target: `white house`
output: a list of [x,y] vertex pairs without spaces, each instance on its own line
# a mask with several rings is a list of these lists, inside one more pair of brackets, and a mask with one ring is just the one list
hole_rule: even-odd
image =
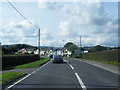
[[38,49],[34,51],[34,54],[38,55],[39,53],[39,49]]
[[23,49],[18,50],[18,53],[24,54],[28,52],[27,51],[24,47]]
[[65,50],[63,53],[63,55],[67,56],[68,57],[72,54],[71,51],[70,51],[66,49]]

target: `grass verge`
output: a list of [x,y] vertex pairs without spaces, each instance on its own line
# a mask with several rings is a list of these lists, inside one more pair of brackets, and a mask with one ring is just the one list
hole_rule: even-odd
[[46,57],[43,58],[40,60],[33,62],[21,65],[15,66],[14,69],[27,68],[35,68],[39,67],[45,63],[49,61],[49,58],[44,58]]
[[[89,61],[93,61],[102,63],[112,65],[116,66],[120,66],[120,63],[111,61],[107,61],[99,60],[88,60]],[[80,58],[69,57],[65,57],[65,58],[78,59]],[[87,59],[79,59],[81,60],[85,60]]]
[[23,75],[24,75],[24,73],[18,72],[7,72],[9,73],[4,73],[0,74],[0,84],[5,84]]

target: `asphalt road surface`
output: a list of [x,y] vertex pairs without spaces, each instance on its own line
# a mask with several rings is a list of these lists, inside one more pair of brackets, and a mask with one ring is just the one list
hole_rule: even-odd
[[37,70],[23,78],[17,82],[12,85],[11,85],[6,89],[11,90],[17,90],[18,88],[25,89],[31,88],[42,89],[44,88],[49,89],[51,88],[57,90],[55,89],[60,89],[77,90],[118,90],[118,75],[108,71],[102,69],[86,63],[82,62],[78,60],[72,59],[66,59],[65,58],[64,63],[55,63],[55,64],[51,62],[51,61],[47,63],[47,64],[42,67],[37,69]]

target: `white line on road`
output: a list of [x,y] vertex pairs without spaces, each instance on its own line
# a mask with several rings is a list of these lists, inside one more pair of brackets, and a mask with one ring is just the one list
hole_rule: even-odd
[[[83,90],[87,90],[87,89],[80,77],[76,72],[75,75],[79,83]],[[70,65],[68,61],[64,59],[64,62],[65,60],[72,69],[73,70],[74,69],[72,65],[71,64]]]
[[35,69],[38,70],[40,69]]
[[31,72],[33,73],[37,72],[35,71]]
[[63,59],[65,62],[69,62],[67,60]]
[[42,68],[48,64],[50,61],[51,63],[51,60],[49,61],[45,64],[40,67],[41,68]]
[[68,61],[64,59],[64,61],[68,63],[68,65],[70,65],[71,69],[74,69],[72,65],[70,64],[69,63]]
[[81,86],[83,90],[87,90],[87,89],[83,82],[77,73],[75,73],[76,76],[79,82],[79,83]]
[[72,69],[74,69],[72,65],[69,64]]
[[11,88],[17,84],[25,79],[36,72],[38,70],[48,64],[51,60],[49,61],[38,69],[37,69],[31,73],[19,80],[5,89],[6,90],[10,89]]
[[4,90],[7,90],[11,88],[23,80],[30,76],[32,74],[28,74],[28,75],[16,82],[12,85],[8,87],[6,87],[8,88]]

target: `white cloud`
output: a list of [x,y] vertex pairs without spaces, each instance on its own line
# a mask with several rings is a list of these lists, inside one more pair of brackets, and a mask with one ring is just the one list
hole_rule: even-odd
[[[79,36],[82,36],[82,44],[87,45],[95,45],[99,44],[108,45],[117,45],[118,41],[117,37],[118,37],[118,25],[117,21],[118,21],[116,17],[113,17],[110,15],[104,10],[103,3],[99,2],[94,2],[91,0],[86,0],[88,1],[80,2],[71,2],[67,3],[57,2],[44,2],[43,5],[45,4],[45,8],[58,11],[58,10],[66,17],[68,18],[64,19],[66,20],[60,21],[59,25],[60,33],[58,33],[58,37],[57,38],[62,40],[63,39],[67,40],[65,41],[79,42]],[[112,40],[111,38],[112,36]],[[62,38],[59,38],[60,37]]]
[[[1,27],[0,28],[1,29],[0,32],[0,38],[1,36],[0,41],[4,44],[9,44],[22,43],[34,45],[37,45],[38,43],[38,29],[37,29],[28,22],[25,20],[24,20],[20,22],[15,23],[17,22],[13,21],[12,21],[8,24],[4,25]],[[41,36],[40,36],[43,41],[54,39],[53,38],[51,34],[51,32],[50,32],[46,29],[41,29]],[[32,22],[34,23],[33,20]],[[47,42],[48,44],[48,41]]]
[[53,39],[53,35],[52,34],[49,30],[45,29],[41,29],[41,38],[44,40],[52,40]]
[[[101,2],[91,2],[91,0],[87,1],[89,2],[71,2],[67,3],[57,2],[39,2],[38,7],[45,10],[50,9],[59,12],[61,12],[64,17],[65,15],[65,20],[59,19],[61,20],[59,23],[59,33],[56,32],[56,33],[51,30],[49,30],[48,31],[48,27],[44,27],[47,28],[47,29],[41,29],[41,45],[48,45],[53,46],[51,45],[60,46],[64,45],[62,40],[65,40],[65,42],[70,41],[77,43],[75,44],[79,43],[79,36],[82,36],[82,44],[85,45],[95,45],[99,44],[108,45],[116,45],[118,38],[117,40],[118,33],[117,18],[111,16],[107,14]],[[30,38],[24,36],[29,36],[33,35],[34,36],[38,36],[38,31],[26,21],[24,19],[24,21],[16,23],[17,22],[12,21],[8,24],[3,25],[0,31],[0,36],[2,37],[6,37],[8,38],[4,38],[4,43],[8,43],[12,42],[19,43],[25,43],[36,44],[37,46],[37,41],[38,37]],[[1,41],[3,40],[2,38]]]
[[[96,45],[98,44],[117,45],[118,41],[117,37],[118,29],[117,23],[117,19],[109,15],[104,11],[104,7],[103,7],[102,3],[98,2],[82,2],[80,3],[75,3],[63,5],[65,6],[61,8],[62,13],[63,12],[66,13],[67,17],[68,16],[67,20],[61,21],[59,25],[61,32],[59,35],[62,37],[74,38],[78,39],[80,34],[83,37],[82,44],[91,44]],[[84,37],[84,35],[86,36],[90,36],[88,37]],[[111,37],[112,35],[112,39]],[[74,40],[73,41],[74,43]]]
[[39,2],[38,5],[39,8],[47,8],[47,3],[45,2]]

